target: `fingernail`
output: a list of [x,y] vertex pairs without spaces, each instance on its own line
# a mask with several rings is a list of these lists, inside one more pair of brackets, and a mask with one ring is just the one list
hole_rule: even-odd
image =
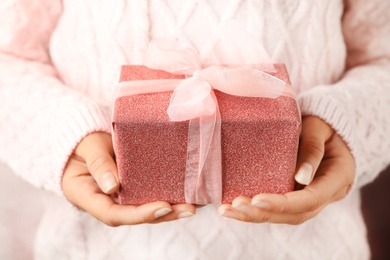
[[239,204],[232,207],[242,212],[246,213],[250,213],[251,211],[251,210],[250,206],[249,206],[245,204]]
[[103,192],[107,193],[108,192],[114,188],[118,185],[116,180],[113,174],[109,172],[107,172],[102,176],[101,181],[103,187]]
[[299,183],[305,185],[307,185],[311,183],[313,172],[313,168],[311,164],[307,163],[302,163],[296,175],[295,176],[295,180]]
[[262,201],[258,201],[254,200],[253,202],[252,200],[252,205],[262,209],[269,210],[270,208],[270,204],[266,202]]
[[179,220],[181,218],[186,218],[190,217],[194,215],[192,212],[188,211],[183,211],[185,212],[181,212],[178,216]]
[[237,214],[233,211],[229,210],[229,208],[224,207],[220,207],[218,210],[218,214],[221,216],[229,218],[237,218]]
[[239,200],[233,200],[232,203],[232,207],[236,207],[244,204],[244,202]]
[[237,218],[236,212],[235,214],[233,211],[227,210],[223,210],[219,212],[220,215],[228,218]]
[[165,215],[166,215],[172,211],[172,209],[170,208],[160,208],[162,209],[157,209],[159,210],[155,211],[154,216],[156,219]]

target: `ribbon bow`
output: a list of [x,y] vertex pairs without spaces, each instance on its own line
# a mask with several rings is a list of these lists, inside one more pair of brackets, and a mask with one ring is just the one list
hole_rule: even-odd
[[[150,68],[162,70],[175,74],[192,75],[179,83],[174,90],[167,112],[172,121],[183,121],[215,113],[217,105],[211,96],[212,88],[228,94],[237,96],[254,97],[262,97],[275,98],[279,96],[283,93],[286,83],[283,81],[269,74],[262,69],[265,68],[270,72],[276,70],[271,63],[263,63],[259,65],[236,65],[210,66],[202,69],[199,55],[193,47],[176,39],[169,39],[165,38],[153,41],[150,43],[145,59],[145,65]],[[263,58],[268,61],[268,57]]]

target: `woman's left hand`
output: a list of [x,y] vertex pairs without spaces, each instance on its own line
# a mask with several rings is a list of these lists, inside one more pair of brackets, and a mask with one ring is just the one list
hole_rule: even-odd
[[341,199],[345,197],[353,183],[355,175],[355,165],[354,160],[348,147],[339,135],[326,123],[318,117],[311,116],[303,117],[302,126],[302,131],[300,141],[295,179],[300,186],[305,185],[303,189],[298,190],[284,194],[260,194],[250,198],[241,196],[236,198],[231,204],[220,205],[219,212],[222,216],[248,222],[263,222],[293,224],[300,224],[316,216],[324,207],[330,203]]

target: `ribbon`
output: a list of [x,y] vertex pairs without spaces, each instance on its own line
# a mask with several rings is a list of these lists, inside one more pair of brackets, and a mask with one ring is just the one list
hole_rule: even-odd
[[276,70],[270,62],[269,57],[264,55],[265,50],[261,48],[258,52],[262,58],[259,62],[260,65],[214,65],[202,68],[199,55],[193,47],[177,39],[171,38],[157,39],[150,42],[145,58],[145,66],[154,69],[163,70],[174,74],[187,75],[186,79],[141,80],[137,81],[121,82],[119,86],[119,96],[131,95],[145,93],[173,91],[167,112],[171,121],[181,121],[190,120],[189,125],[185,182],[185,195],[186,203],[199,204],[220,203],[222,198],[221,135],[221,118],[216,98],[213,89],[232,95],[248,97],[257,97],[276,98],[282,95],[287,96],[294,96],[291,88],[287,88],[285,82],[271,75],[267,71],[271,72]]

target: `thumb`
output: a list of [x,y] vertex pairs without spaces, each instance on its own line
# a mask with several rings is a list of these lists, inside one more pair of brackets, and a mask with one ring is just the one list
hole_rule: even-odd
[[299,184],[306,185],[310,184],[324,156],[325,150],[325,145],[326,141],[330,139],[333,134],[333,130],[326,122],[319,118],[314,116],[305,116],[302,120],[302,130],[300,138],[300,142],[299,146],[297,162],[297,168],[295,176],[295,179]]
[[114,154],[112,144],[111,135],[103,132],[95,132],[87,136],[81,141],[76,150],[76,154],[84,159],[90,173],[94,178],[100,188],[104,193],[109,194],[115,193],[119,187],[118,177],[116,164],[113,158]]

